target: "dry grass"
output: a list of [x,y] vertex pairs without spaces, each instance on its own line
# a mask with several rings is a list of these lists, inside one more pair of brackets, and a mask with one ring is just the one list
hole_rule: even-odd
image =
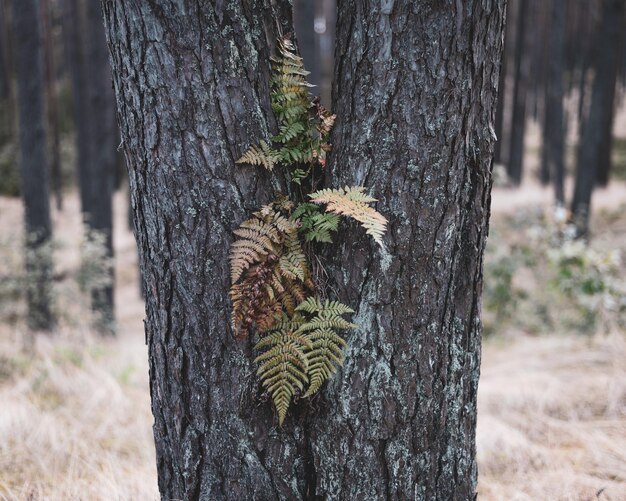
[[481,498],[497,500],[626,500],[626,342],[622,333],[608,336],[591,339],[558,335],[540,338],[522,337],[510,344],[495,340],[486,344],[479,394],[479,417],[477,437]]
[[[138,294],[135,251],[132,237],[125,229],[122,197],[117,199],[117,296],[119,337],[105,341],[89,334],[89,320],[79,294],[69,286],[62,288],[58,306],[66,312],[54,337],[39,335],[31,345],[20,323],[0,325],[0,500],[44,499],[49,500],[149,500],[158,498],[147,379],[147,365],[142,326],[143,310]],[[485,342],[479,400],[478,452],[480,475],[479,488],[481,500],[626,500],[626,339],[623,332],[592,338],[559,334],[535,338],[518,332],[508,332]],[[76,237],[79,228],[76,197],[71,197],[64,216],[55,215],[57,234],[64,244],[57,254],[58,272],[71,278],[79,261]],[[0,234],[5,238],[20,225],[21,211],[18,202],[0,198]]]

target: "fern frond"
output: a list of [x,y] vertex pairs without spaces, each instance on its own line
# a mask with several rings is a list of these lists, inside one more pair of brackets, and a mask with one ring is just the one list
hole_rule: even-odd
[[309,297],[299,304],[295,311],[295,315],[306,314],[312,318],[302,321],[296,332],[307,337],[311,347],[305,351],[308,362],[308,373],[310,384],[305,396],[310,396],[319,390],[322,384],[336,372],[338,366],[343,364],[344,357],[343,350],[348,344],[335,332],[338,330],[355,328],[356,326],[342,318],[341,315],[353,313],[352,309],[337,301],[321,301],[314,297]]
[[256,351],[265,349],[254,361],[260,364],[257,374],[261,380],[263,387],[270,393],[278,415],[279,425],[283,423],[293,396],[298,392],[302,393],[308,382],[307,372],[308,368],[308,360],[304,351],[313,347],[306,337],[297,332],[298,323],[283,317],[282,322],[278,323],[277,328],[262,338],[255,346]]
[[267,170],[272,171],[274,167],[279,161],[279,154],[275,151],[263,140],[261,140],[258,145],[251,145],[246,152],[234,163],[239,164],[245,163],[252,165],[260,165],[266,168]]
[[282,274],[288,278],[294,280],[297,278],[302,282],[304,282],[308,273],[308,265],[296,230],[294,232],[287,234],[285,240],[285,252],[281,257],[279,261],[279,267]]
[[325,381],[331,377],[337,371],[337,367],[343,365],[344,357],[343,349],[347,346],[347,343],[331,329],[320,329],[309,333],[308,337],[311,342],[312,346],[311,350],[307,352],[308,366],[308,371],[310,384],[304,397],[308,397],[317,392]]
[[346,187],[338,189],[323,189],[309,195],[313,202],[320,204],[326,204],[326,210],[338,214],[350,217],[358,221],[365,229],[367,234],[372,236],[376,242],[382,245],[382,237],[385,233],[388,221],[384,216],[368,205],[369,203],[377,201],[376,199],[366,194],[364,187]]
[[306,130],[305,124],[298,122],[294,122],[280,126],[280,130],[279,134],[273,137],[273,141],[280,143],[286,143],[295,138]]
[[[328,300],[322,301],[315,297],[309,297],[295,308],[299,312],[304,312],[312,314],[319,314],[323,316],[337,316],[355,313],[352,309],[346,305],[338,301],[332,301]],[[354,327],[354,324],[350,324],[351,327]]]
[[284,311],[291,315],[295,312],[295,307],[303,301],[311,288],[310,271],[298,237],[298,227],[296,222],[284,216],[273,207],[290,207],[289,200],[279,199],[272,205],[265,205],[233,232],[240,238],[232,244],[230,257],[231,273],[232,327],[236,337],[243,337],[253,325],[260,332],[264,332],[272,328],[276,320]]

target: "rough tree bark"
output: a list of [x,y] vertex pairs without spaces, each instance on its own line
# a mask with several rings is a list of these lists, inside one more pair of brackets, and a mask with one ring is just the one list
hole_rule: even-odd
[[50,307],[50,289],[52,270],[51,257],[45,245],[50,239],[52,231],[50,217],[46,155],[47,146],[45,128],[43,57],[40,30],[38,0],[14,0],[12,4],[16,74],[18,100],[21,190],[25,211],[25,228],[28,317],[29,326],[34,329],[50,329],[53,325],[53,318]]
[[290,32],[290,5],[287,1],[175,2],[103,0],[120,122],[129,171],[135,225],[146,292],[146,326],[160,491],[163,499],[473,499],[476,487],[475,445],[476,391],[480,353],[480,312],[481,263],[487,227],[495,107],[505,1],[372,3],[346,0],[340,4],[335,96],[340,117],[334,136],[334,182],[365,183],[382,200],[378,207],[390,217],[391,227],[384,251],[372,249],[368,241],[350,230],[337,245],[338,254],[331,266],[342,299],[358,308],[359,332],[351,336],[347,368],[315,402],[294,404],[282,429],[277,429],[268,403],[259,401],[250,346],[236,342],[229,331],[228,256],[232,230],[258,206],[274,197],[266,174],[233,163],[248,145],[268,136],[275,125],[271,117],[268,92],[269,56],[279,30]]
[[378,207],[391,221],[384,251],[376,249],[358,231],[341,234],[333,275],[342,301],[356,307],[358,331],[350,336],[345,368],[326,393],[327,402],[314,422],[311,438],[316,466],[317,494],[338,499],[474,499],[476,484],[475,441],[476,399],[480,363],[482,262],[489,212],[496,103],[503,35],[504,1],[459,2],[412,2],[410,7],[389,2],[373,5],[354,0],[339,3],[336,53],[339,63],[334,86],[335,109],[338,119],[334,132],[330,176],[333,186],[365,184],[380,201]]
[[587,235],[592,192],[599,173],[604,170],[608,176],[610,157],[605,150],[610,147],[613,119],[613,109],[617,76],[619,45],[626,5],[626,0],[603,0],[601,19],[595,40],[594,55],[594,68],[595,72],[592,88],[591,100],[588,115],[583,125],[577,161],[575,188],[572,204],[572,216],[579,236]]

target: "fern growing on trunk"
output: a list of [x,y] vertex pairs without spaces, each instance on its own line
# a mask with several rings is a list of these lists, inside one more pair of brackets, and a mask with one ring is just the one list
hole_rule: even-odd
[[[262,387],[271,395],[281,426],[294,396],[310,397],[315,394],[343,363],[347,342],[337,332],[357,327],[342,317],[354,311],[340,302],[319,299],[324,293],[312,278],[310,262],[311,242],[332,243],[331,233],[339,230],[340,215],[354,219],[381,245],[388,220],[370,206],[377,200],[366,194],[365,188],[356,186],[337,189],[323,189],[309,193],[310,202],[305,201],[297,205],[284,195],[257,211],[233,233],[239,238],[232,244],[230,257],[231,271],[232,328],[235,337],[244,338],[253,329],[259,338],[254,348],[261,353],[255,358]],[[270,172],[278,165],[289,168],[292,183],[302,186],[302,181],[308,178],[311,188],[316,184],[312,177],[314,170],[326,167],[326,153],[330,150],[329,135],[336,117],[310,96],[306,70],[291,41],[286,37],[278,42],[278,53],[272,60],[271,100],[279,131],[269,142],[261,140],[258,145],[251,145],[235,163],[262,166]]]

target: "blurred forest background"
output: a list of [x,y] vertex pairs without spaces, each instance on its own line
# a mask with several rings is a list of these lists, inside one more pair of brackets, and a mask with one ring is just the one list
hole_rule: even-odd
[[[626,500],[626,276],[622,253],[626,248],[626,0],[509,0],[499,104],[493,132],[498,138],[495,156],[491,227],[485,266],[483,307],[484,343],[478,426],[479,491],[482,499]],[[124,161],[120,150],[100,5],[96,0],[0,0],[0,499],[158,499],[143,328],[143,307]],[[335,0],[293,0],[298,43],[316,91],[327,106],[332,102]]]

